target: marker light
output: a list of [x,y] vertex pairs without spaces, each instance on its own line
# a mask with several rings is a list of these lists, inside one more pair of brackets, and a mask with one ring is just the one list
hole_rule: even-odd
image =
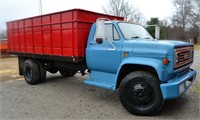
[[166,58],[163,59],[163,64],[166,65],[169,63],[169,60]]

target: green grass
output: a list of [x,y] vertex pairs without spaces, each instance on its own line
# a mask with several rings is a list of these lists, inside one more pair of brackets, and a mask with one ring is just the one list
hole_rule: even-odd
[[200,45],[195,45],[194,48],[196,50],[200,50]]

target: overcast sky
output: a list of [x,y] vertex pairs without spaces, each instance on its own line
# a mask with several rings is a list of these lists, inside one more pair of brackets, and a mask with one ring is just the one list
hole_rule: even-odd
[[[5,25],[6,21],[9,21],[28,17],[35,16],[40,14],[39,5],[39,0],[0,0],[0,27],[1,29],[5,29]],[[76,8],[80,8],[97,12],[104,13],[103,9],[102,11],[102,6],[105,6],[108,0],[41,0],[42,1],[42,13],[44,14],[54,12],[71,9]],[[163,19],[168,18],[173,11],[171,0],[128,0],[138,8],[143,14],[146,20],[148,20],[152,17],[158,17],[162,20]]]

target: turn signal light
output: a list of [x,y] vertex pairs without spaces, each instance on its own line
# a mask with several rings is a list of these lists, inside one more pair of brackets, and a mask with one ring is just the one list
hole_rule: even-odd
[[166,65],[169,63],[169,60],[166,58],[163,59],[163,64]]

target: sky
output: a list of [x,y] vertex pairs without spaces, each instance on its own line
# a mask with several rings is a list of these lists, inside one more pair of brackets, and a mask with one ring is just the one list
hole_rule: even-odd
[[[40,8],[39,6],[40,0],[0,0],[0,29],[6,29],[6,21],[9,21],[23,18],[35,16],[40,15]],[[104,13],[102,7],[107,5],[108,0],[41,0],[42,4],[42,14],[45,14],[59,11],[72,9],[75,8],[79,8],[97,12]],[[173,6],[171,2],[173,0],[129,0],[129,2],[135,6],[137,8],[138,8],[143,15],[145,20],[149,20],[152,17],[158,17],[160,20],[168,18],[173,11]]]

